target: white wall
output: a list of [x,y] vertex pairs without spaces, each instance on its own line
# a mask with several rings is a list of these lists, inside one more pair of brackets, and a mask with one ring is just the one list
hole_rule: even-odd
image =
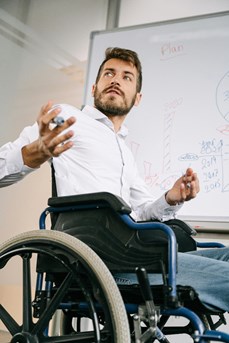
[[217,12],[228,11],[229,7],[229,1],[227,0],[159,0],[122,0],[121,4],[119,26],[123,27],[148,23],[168,20],[188,17],[205,14],[213,13]]

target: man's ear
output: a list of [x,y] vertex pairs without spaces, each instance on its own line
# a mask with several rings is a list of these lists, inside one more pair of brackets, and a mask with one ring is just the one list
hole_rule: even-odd
[[138,106],[139,102],[140,103],[142,96],[142,94],[141,93],[137,93],[136,96],[134,105],[137,106]]
[[94,83],[92,86],[91,94],[93,98],[94,96],[94,94],[96,86]]

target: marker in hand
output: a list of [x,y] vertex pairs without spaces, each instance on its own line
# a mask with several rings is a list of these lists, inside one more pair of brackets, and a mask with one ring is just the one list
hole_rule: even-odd
[[64,118],[60,116],[56,116],[58,117],[53,118],[51,122],[57,126],[59,126],[63,125],[64,121]]
[[186,188],[189,189],[191,188],[191,182],[187,182],[186,184]]

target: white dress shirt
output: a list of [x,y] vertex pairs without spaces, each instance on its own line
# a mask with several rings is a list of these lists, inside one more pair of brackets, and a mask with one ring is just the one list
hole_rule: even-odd
[[[139,175],[134,157],[124,141],[128,131],[124,124],[117,133],[114,130],[113,123],[103,114],[93,107],[87,106],[81,111],[70,105],[59,105],[62,110],[60,114],[65,120],[71,116],[76,116],[76,123],[70,128],[74,131],[74,135],[71,139],[74,143],[72,148],[63,153],[58,157],[53,159],[57,189],[57,194],[60,196],[90,193],[106,191],[118,195],[131,206],[137,220],[148,220],[152,219],[167,220],[175,217],[175,215],[180,206],[171,206],[166,202],[164,194],[156,201]],[[18,139],[13,142],[9,142],[0,148],[0,187],[7,186],[18,181],[31,172],[35,170],[24,165],[22,160],[21,149],[23,146],[37,139],[39,133],[37,122],[33,126],[27,127],[22,131]]]

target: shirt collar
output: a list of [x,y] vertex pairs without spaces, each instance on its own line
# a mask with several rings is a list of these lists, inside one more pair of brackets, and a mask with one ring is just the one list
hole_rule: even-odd
[[[112,129],[113,130],[114,130],[113,123],[104,114],[94,107],[90,106],[91,105],[87,105],[83,108],[82,112],[94,119],[99,121],[101,122]],[[126,126],[124,125],[122,125],[120,129],[117,133],[119,135],[126,137],[128,133],[128,130]]]

